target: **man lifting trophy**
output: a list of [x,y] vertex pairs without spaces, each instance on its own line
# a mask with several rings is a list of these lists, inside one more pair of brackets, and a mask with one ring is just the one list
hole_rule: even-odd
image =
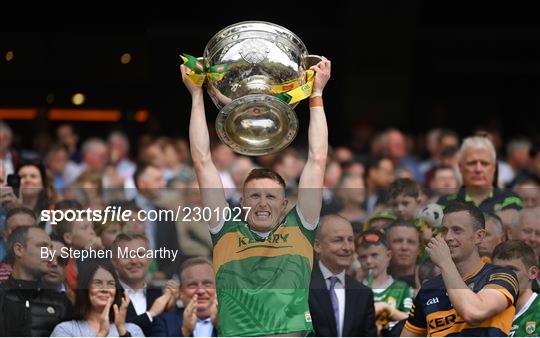
[[313,261],[313,246],[322,203],[322,188],[328,148],[328,132],[322,98],[323,90],[330,77],[331,62],[323,57],[316,65],[309,67],[310,58],[303,43],[295,34],[280,26],[264,22],[243,22],[225,28],[214,36],[207,45],[202,61],[185,55],[181,71],[183,82],[191,94],[192,104],[189,131],[191,153],[204,207],[214,210],[224,210],[228,207],[219,173],[211,158],[209,133],[205,115],[202,84],[206,82],[209,94],[220,110],[216,125],[221,140],[238,152],[249,155],[262,155],[282,149],[292,141],[298,128],[297,121],[293,108],[299,100],[309,97],[310,110],[308,157],[300,178],[297,203],[293,208],[288,207],[283,178],[273,171],[262,168],[252,170],[244,182],[241,204],[248,211],[242,220],[221,219],[222,212],[212,213],[212,219],[208,222],[213,244],[213,265],[215,274],[218,300],[218,331],[220,336],[265,336],[274,335],[303,336],[313,329],[308,303],[309,286]]

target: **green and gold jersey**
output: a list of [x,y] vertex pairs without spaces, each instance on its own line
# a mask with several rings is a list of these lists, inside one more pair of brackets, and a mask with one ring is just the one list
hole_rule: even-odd
[[218,302],[219,336],[264,336],[313,330],[308,302],[309,289],[313,259],[313,245],[316,229],[303,222],[303,218],[295,207],[285,217],[280,225],[263,238],[250,230],[246,222],[226,221],[222,227],[211,231],[213,246],[213,262],[216,280]]
[[540,298],[537,293],[534,293],[524,306],[514,318],[511,329],[509,335],[511,337],[538,337],[540,332]]
[[[399,280],[394,280],[391,276],[382,288],[374,288],[372,289],[374,296],[374,302],[385,302],[400,311],[408,313],[410,310],[413,302],[412,300],[413,294],[412,290],[407,283]],[[398,321],[390,322],[389,313],[384,312],[377,315],[376,321],[378,325],[389,328],[393,327]],[[367,285],[366,282],[363,283]]]

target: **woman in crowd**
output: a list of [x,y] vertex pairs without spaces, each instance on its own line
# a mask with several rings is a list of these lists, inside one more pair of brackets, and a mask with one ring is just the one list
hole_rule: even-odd
[[84,264],[78,275],[78,288],[76,292],[73,316],[74,320],[63,322],[57,325],[53,331],[51,337],[127,337],[135,336],[144,337],[143,331],[137,325],[125,322],[127,309],[130,301],[126,290],[122,298],[119,280],[114,269],[110,263],[103,261],[98,262],[94,261]]
[[34,211],[37,217],[39,218],[42,210],[50,209],[51,202],[49,193],[49,189],[53,189],[49,186],[45,168],[39,161],[28,161],[20,164],[16,171],[21,179],[20,183],[21,189],[22,201],[22,205]]

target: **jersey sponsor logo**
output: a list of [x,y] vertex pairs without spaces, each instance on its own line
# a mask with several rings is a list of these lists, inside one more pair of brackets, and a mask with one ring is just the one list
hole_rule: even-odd
[[313,322],[312,321],[312,319],[309,311],[307,311],[304,313],[305,319],[305,321],[309,323]]
[[532,321],[528,321],[527,323],[526,321],[526,325],[525,329],[527,334],[533,334],[535,332],[536,326],[536,322]]
[[[265,242],[278,244],[281,243],[287,243],[290,234],[288,233],[284,233],[286,234],[274,234],[266,239]],[[243,247],[250,244],[257,243],[258,241],[254,239],[250,238],[246,236],[240,236],[242,237],[238,237],[238,248]]]
[[456,322],[457,316],[456,314],[449,314],[443,317],[439,317],[431,319],[428,324],[429,324],[430,329],[435,330],[439,329],[443,327],[447,327],[450,326]]
[[427,306],[439,303],[439,301],[438,297],[434,297],[434,298],[429,299],[426,304],[426,306]]

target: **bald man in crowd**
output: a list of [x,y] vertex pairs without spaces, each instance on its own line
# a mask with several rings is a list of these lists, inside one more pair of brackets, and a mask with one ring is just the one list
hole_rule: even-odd
[[376,336],[374,301],[372,291],[358,282],[353,278],[346,275],[347,268],[351,265],[354,258],[353,254],[355,250],[353,229],[351,223],[343,217],[336,215],[328,215],[321,218],[314,245],[317,260],[314,264],[313,268],[309,301],[312,320],[316,336]]

